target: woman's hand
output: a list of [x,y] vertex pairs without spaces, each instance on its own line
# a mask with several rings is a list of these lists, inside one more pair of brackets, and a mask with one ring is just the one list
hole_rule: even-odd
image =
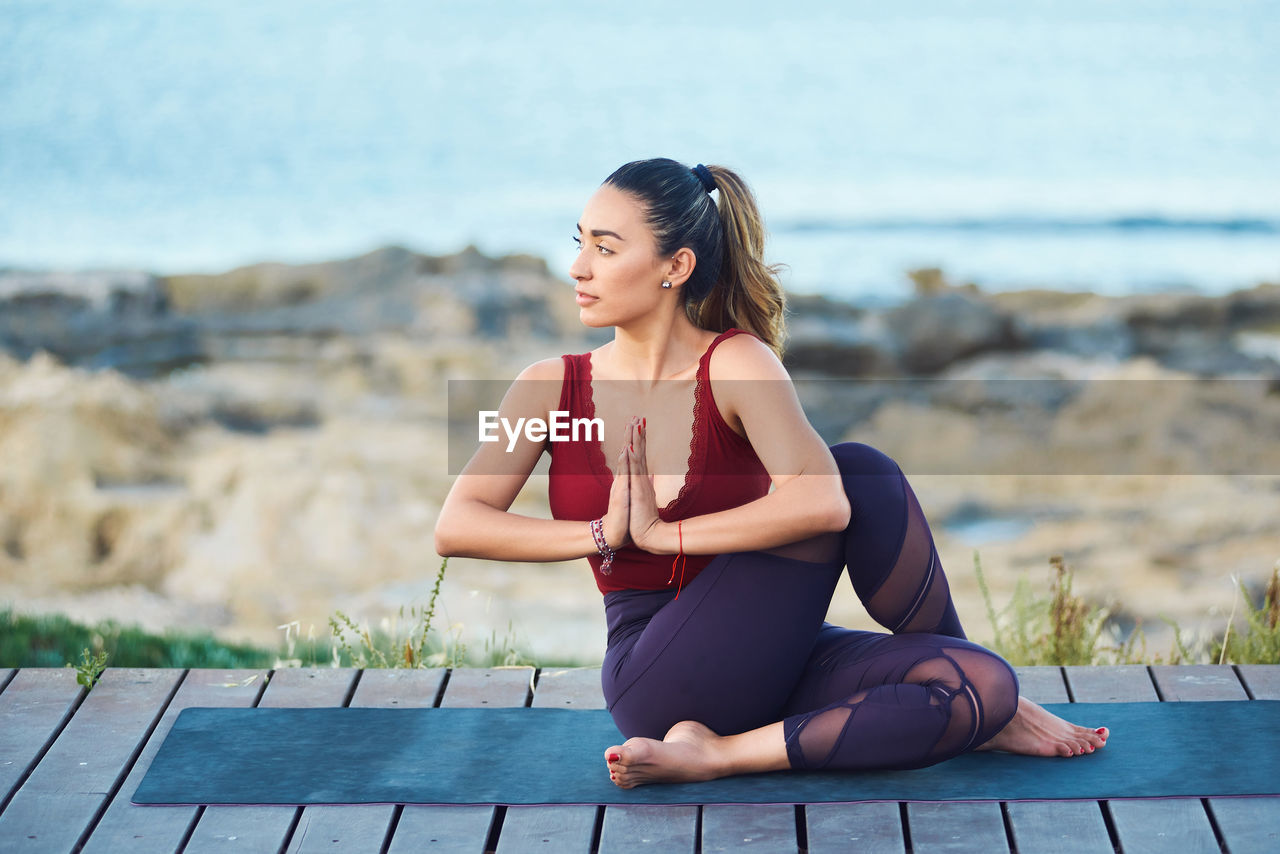
[[658,543],[660,526],[664,524],[660,518],[652,478],[647,469],[646,442],[646,423],[644,419],[633,419],[628,431],[629,440],[626,450],[630,474],[630,520],[629,531],[631,540],[641,549],[660,553]]
[[603,520],[605,542],[615,551],[630,543],[629,529],[630,513],[630,480],[628,467],[627,448],[625,443],[618,456],[617,467],[610,491],[608,508]]

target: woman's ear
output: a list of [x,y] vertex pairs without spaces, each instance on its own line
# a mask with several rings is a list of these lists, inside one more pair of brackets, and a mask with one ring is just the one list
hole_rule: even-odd
[[667,266],[664,281],[670,281],[673,286],[680,286],[690,277],[696,266],[697,258],[689,247],[683,247],[678,249]]

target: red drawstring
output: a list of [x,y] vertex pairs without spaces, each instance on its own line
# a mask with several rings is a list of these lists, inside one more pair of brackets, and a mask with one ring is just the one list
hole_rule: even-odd
[[678,601],[679,593],[683,586],[684,571],[686,559],[683,553],[682,528],[681,525],[682,520],[678,520],[677,524],[679,543],[679,552],[673,562],[671,578],[667,581],[668,585],[674,582],[677,562],[680,562],[680,579],[675,598]]

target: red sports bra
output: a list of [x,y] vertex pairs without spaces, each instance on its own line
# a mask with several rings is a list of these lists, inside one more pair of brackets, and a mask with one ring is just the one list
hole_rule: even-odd
[[[699,360],[695,380],[693,424],[688,473],[676,499],[658,511],[660,519],[669,522],[740,506],[767,494],[772,480],[750,444],[726,423],[714,399],[708,374],[711,354],[720,342],[737,334],[750,334],[734,327],[717,336]],[[607,510],[613,475],[598,441],[548,442],[551,453],[548,490],[553,518],[586,521],[602,517]],[[600,573],[600,555],[588,556],[601,593],[627,589],[655,590],[673,586],[672,555],[658,555],[630,546],[617,550],[609,575]],[[590,354],[564,355],[565,372],[558,409],[570,413],[570,418],[594,418]],[[684,574],[685,584],[710,562],[714,555],[697,555],[685,557]]]

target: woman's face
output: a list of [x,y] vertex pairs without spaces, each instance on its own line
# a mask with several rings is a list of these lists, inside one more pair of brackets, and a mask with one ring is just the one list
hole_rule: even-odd
[[576,283],[577,299],[583,324],[593,327],[612,326],[654,310],[668,291],[661,288],[668,259],[657,256],[654,236],[645,221],[643,207],[633,196],[608,185],[602,185],[588,201],[581,217],[575,237],[579,244],[578,254],[569,271]]

